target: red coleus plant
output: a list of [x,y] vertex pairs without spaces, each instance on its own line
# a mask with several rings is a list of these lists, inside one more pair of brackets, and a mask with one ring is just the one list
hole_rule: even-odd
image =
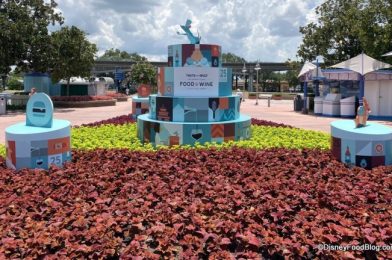
[[229,150],[188,150],[170,151],[164,150],[144,153],[125,150],[102,150],[74,153],[73,162],[65,164],[63,169],[53,167],[49,171],[37,170],[27,170],[15,171],[6,169],[4,159],[0,159],[0,258],[83,258],[188,259],[192,258],[229,259],[249,259],[283,257],[294,258],[392,258],[392,251],[331,251],[320,249],[319,244],[350,245],[372,244],[379,245],[392,244],[391,206],[392,198],[392,167],[380,167],[369,171],[355,167],[351,169],[332,159],[330,153],[313,150],[290,150],[284,149],[258,150],[233,148]]

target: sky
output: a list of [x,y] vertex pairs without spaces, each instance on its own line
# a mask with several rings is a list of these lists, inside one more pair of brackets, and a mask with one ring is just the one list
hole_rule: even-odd
[[86,32],[90,41],[96,44],[99,50],[98,55],[102,55],[105,50],[112,48],[132,53],[136,52],[146,57],[151,61],[167,61],[167,45],[188,43],[186,36],[177,35],[177,31],[181,31],[180,24],[184,25],[187,19],[192,19],[192,33],[201,35],[201,44],[217,44],[221,46],[224,53],[230,52],[244,58],[248,61],[273,62],[283,62],[288,59],[297,60],[296,56],[297,50],[302,40],[302,35],[298,28],[316,20],[314,9],[324,1],[320,0],[82,0],[57,0],[58,5],[57,10],[61,12],[65,19],[64,25],[74,25]]

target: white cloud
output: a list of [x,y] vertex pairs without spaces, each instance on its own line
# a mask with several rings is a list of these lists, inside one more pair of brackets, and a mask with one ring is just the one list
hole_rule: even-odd
[[58,8],[65,18],[65,24],[77,26],[86,32],[90,40],[96,43],[101,53],[107,49],[116,48],[130,52],[137,52],[153,59],[165,60],[167,56],[167,45],[179,43],[187,43],[186,37],[177,35],[176,31],[180,30],[179,24],[184,24],[187,18],[193,20],[192,29],[194,33],[199,32],[202,38],[202,43],[221,44],[223,52],[230,52],[243,57],[248,60],[273,61],[284,61],[289,58],[294,59],[301,40],[301,35],[298,28],[315,19],[314,10],[315,6],[323,2],[322,0],[215,0],[198,0],[194,1],[184,0],[169,0],[165,1],[157,0],[62,0],[58,0]]

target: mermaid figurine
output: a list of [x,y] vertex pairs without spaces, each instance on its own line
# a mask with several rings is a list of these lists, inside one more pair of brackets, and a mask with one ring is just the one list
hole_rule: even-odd
[[189,19],[188,18],[185,25],[180,25],[181,29],[186,33],[183,33],[177,32],[177,34],[182,35],[186,35],[189,40],[191,44],[200,44],[201,37],[199,36],[194,36],[192,32],[190,30],[192,21]]
[[357,129],[358,128],[366,126],[366,123],[368,119],[370,112],[371,112],[370,107],[366,99],[367,98],[363,98],[363,105],[358,107],[357,111],[357,115],[355,119],[355,124]]

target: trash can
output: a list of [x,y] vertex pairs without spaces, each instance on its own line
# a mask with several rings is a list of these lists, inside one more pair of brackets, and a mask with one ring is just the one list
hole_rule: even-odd
[[341,117],[355,117],[355,106],[356,100],[355,96],[350,96],[352,97],[345,98],[340,100],[340,109]]
[[317,115],[321,115],[323,111],[323,97],[322,97],[319,96],[314,98],[314,114]]
[[303,105],[303,100],[301,95],[297,95],[294,99],[294,111],[302,111]]
[[6,106],[7,100],[5,96],[0,96],[0,115],[5,114],[6,114]]
[[307,98],[307,110],[311,112],[315,111],[314,110],[314,94],[309,94]]

